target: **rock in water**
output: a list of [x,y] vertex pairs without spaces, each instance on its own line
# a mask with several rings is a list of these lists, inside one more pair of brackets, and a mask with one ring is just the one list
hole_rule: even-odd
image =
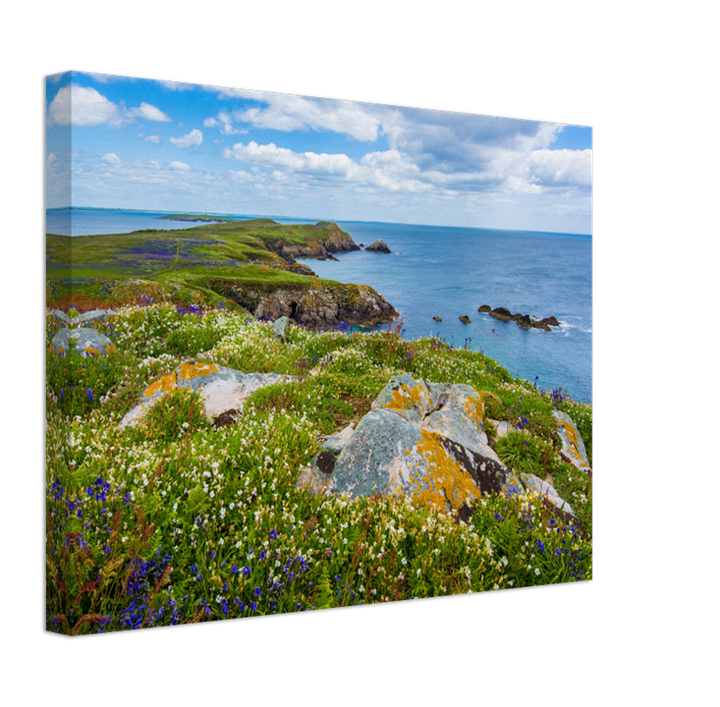
[[471,319],[467,315],[463,315],[459,317],[459,320],[465,324],[467,324],[471,323]]
[[388,253],[392,252],[387,245],[382,239],[378,239],[373,243],[365,248],[365,251],[369,252]]
[[437,322],[441,322],[443,321],[441,317],[437,316],[435,316],[434,315],[433,320]]

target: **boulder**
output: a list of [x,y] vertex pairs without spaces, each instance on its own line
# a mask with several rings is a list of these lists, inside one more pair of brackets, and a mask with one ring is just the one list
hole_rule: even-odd
[[292,379],[292,377],[270,373],[265,374],[255,373],[245,374],[239,371],[208,362],[196,362],[190,361],[182,364],[172,372],[158,379],[142,393],[138,402],[124,417],[120,424],[121,428],[134,425],[141,419],[150,407],[156,403],[167,393],[177,388],[186,388],[199,392],[202,397],[206,416],[211,420],[221,417],[223,413],[231,410],[235,412],[241,409],[243,402],[247,396],[255,390],[266,385]]
[[275,321],[273,325],[273,334],[276,339],[284,343],[286,341],[287,333],[289,328],[290,320],[288,316],[282,316]]
[[489,313],[493,310],[492,309],[489,305],[481,305],[478,309],[477,311],[483,313]]
[[94,355],[101,356],[118,352],[115,346],[107,336],[99,333],[93,329],[83,328],[72,329],[62,328],[54,336],[50,345],[50,354],[65,355],[72,348],[81,352],[83,356],[90,356]]
[[552,413],[557,422],[558,428],[558,433],[562,443],[561,456],[567,461],[575,466],[580,470],[586,473],[591,471],[588,461],[586,451],[583,440],[573,420],[563,411],[556,410]]
[[382,239],[378,239],[373,243],[365,248],[365,251],[369,252],[388,253],[392,252],[387,245]]
[[437,322],[441,322],[443,321],[441,317],[437,316],[435,316],[434,315],[433,320]]
[[467,315],[463,315],[459,317],[459,320],[465,324],[467,324],[471,323],[471,319]]
[[318,456],[315,466],[302,471],[297,484],[316,493],[348,493],[353,496],[386,495],[407,495],[415,505],[423,505],[452,514],[461,519],[468,517],[470,508],[483,493],[519,493],[521,486],[515,475],[502,464],[494,451],[488,445],[482,422],[484,398],[491,394],[476,391],[471,386],[427,383],[404,374],[392,378],[373,403],[371,411],[363,417],[354,432],[345,430],[342,434],[348,436],[336,459],[330,459],[334,450],[327,448]]
[[[483,426],[485,400],[498,398],[492,394],[459,384],[428,383],[405,374],[392,378],[372,404],[371,412],[364,416],[355,431],[351,425],[338,434],[326,439],[313,467],[302,470],[297,484],[316,493],[347,493],[352,496],[389,495],[405,495],[416,505],[421,505],[449,513],[462,520],[469,517],[471,508],[484,493],[501,493],[510,496],[526,488],[536,491],[559,518],[566,522],[579,523],[571,506],[561,497],[550,483],[528,473],[517,475],[502,464],[496,452],[490,447]],[[574,455],[573,449],[587,463],[584,445],[575,425],[565,413],[555,412],[563,440],[563,455]],[[499,437],[511,430],[509,423],[493,421]]]
[[72,321],[71,319],[64,311],[55,309],[50,311],[50,313],[54,318],[57,321],[64,325],[69,326]]
[[82,326],[94,322],[106,321],[108,316],[112,316],[116,313],[112,310],[97,309],[95,310],[89,311],[78,315],[75,319],[71,320],[74,324]]

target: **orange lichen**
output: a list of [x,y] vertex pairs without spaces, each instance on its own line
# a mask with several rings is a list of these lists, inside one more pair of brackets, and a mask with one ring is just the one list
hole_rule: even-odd
[[479,394],[468,396],[465,402],[464,409],[466,416],[474,421],[478,428],[482,430],[483,424],[484,407],[482,398]]
[[405,413],[411,408],[415,408],[421,411],[429,405],[430,399],[429,391],[423,386],[416,383],[413,389],[402,383],[397,389],[392,391],[392,395],[389,401],[382,406],[384,408],[394,410],[398,412]]
[[106,347],[106,354],[112,354],[117,353],[117,348],[112,344],[108,344]]
[[559,421],[566,434],[568,442],[568,447],[578,461],[585,462],[579,451],[577,432],[573,425],[569,424],[565,419],[560,419]]
[[149,386],[144,392],[144,396],[150,397],[159,392],[165,392],[173,389],[176,385],[176,373],[170,373],[162,377]]
[[181,365],[175,372],[165,375],[153,383],[145,390],[144,395],[150,397],[159,392],[165,392],[175,388],[179,380],[191,380],[197,377],[208,376],[215,372],[220,371],[216,364],[208,363],[195,363],[189,362]]
[[202,363],[198,364],[194,363],[183,363],[177,370],[179,380],[191,380],[197,377],[206,376],[219,371],[217,365],[210,363]]
[[479,490],[471,476],[446,450],[442,445],[438,435],[421,429],[422,439],[418,442],[417,451],[426,464],[426,468],[420,473],[417,481],[411,477],[411,481],[415,487],[413,491],[412,498],[414,504],[433,507],[446,512],[448,502],[454,511],[459,510],[462,505],[471,502],[479,496]]
[[99,349],[97,349],[89,345],[82,350],[87,354],[98,355],[100,354]]

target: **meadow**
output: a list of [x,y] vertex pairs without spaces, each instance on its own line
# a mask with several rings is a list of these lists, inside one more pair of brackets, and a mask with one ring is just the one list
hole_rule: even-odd
[[[181,300],[156,302],[151,292],[95,327],[113,340],[118,352],[106,357],[50,354],[50,341],[60,326],[49,311],[46,320],[47,383],[46,626],[52,632],[74,635],[226,619],[586,580],[592,579],[592,478],[561,460],[552,410],[567,411],[581,431],[592,466],[592,407],[569,399],[561,389],[546,391],[515,377],[488,356],[435,338],[405,340],[400,322],[370,331],[349,331],[345,324],[324,332],[292,326],[286,343],[274,339],[271,322],[258,320],[214,295],[190,304]],[[577,523],[555,515],[536,493],[482,496],[466,521],[397,497],[316,496],[296,485],[300,470],[311,463],[324,437],[360,420],[389,379],[402,372],[432,382],[464,383],[497,396],[485,409],[484,429],[505,465],[549,480],[577,514]],[[254,391],[234,419],[206,420],[199,395],[183,388],[166,395],[137,426],[120,429],[119,422],[149,384],[187,360],[212,362],[242,371],[290,374],[293,379]],[[81,258],[73,240],[73,271],[99,260],[90,247]],[[498,439],[490,419],[508,422],[514,430]],[[49,236],[49,262],[59,255],[64,243]],[[67,310],[70,316],[93,305],[89,297]],[[151,267],[160,269],[169,256],[165,250]],[[199,228],[221,230],[232,226],[215,224]],[[57,298],[73,298],[58,285]]]

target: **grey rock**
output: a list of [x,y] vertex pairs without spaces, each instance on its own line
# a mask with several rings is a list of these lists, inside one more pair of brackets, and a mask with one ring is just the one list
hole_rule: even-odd
[[[355,496],[380,495],[407,495],[414,504],[432,507],[462,519],[467,518],[471,508],[483,493],[518,493],[522,487],[514,474],[504,466],[489,445],[482,427],[483,398],[489,394],[476,391],[470,386],[423,382],[405,374],[393,377],[373,402],[371,411],[364,416],[341,449],[336,461],[304,470],[297,484],[315,491],[345,493]],[[329,454],[340,447],[331,445],[321,454]],[[330,477],[323,480],[321,472]]]
[[528,489],[536,491],[547,502],[560,511],[575,516],[575,513],[570,504],[563,500],[551,484],[530,473],[519,474],[522,482]]
[[377,239],[375,242],[365,248],[365,251],[369,252],[386,253],[390,253],[392,252],[385,242],[381,239]]
[[136,424],[150,408],[169,392],[177,388],[187,388],[198,392],[202,397],[206,416],[212,420],[229,410],[237,411],[241,409],[244,401],[255,389],[274,383],[293,380],[293,377],[270,373],[265,374],[255,373],[245,374],[239,371],[212,363],[188,361],[182,364],[172,372],[160,378],[152,384],[142,393],[138,402],[124,417],[120,424],[121,429]]
[[73,348],[86,356],[102,356],[114,353],[118,350],[111,340],[106,336],[88,328],[79,328],[75,329],[61,328],[53,338],[50,347],[50,354],[65,355]]
[[583,440],[574,422],[565,412],[557,410],[552,413],[557,422],[559,435],[562,443],[561,456],[567,461],[575,466],[580,470],[586,473],[591,471],[588,461],[587,454]]
[[282,316],[275,321],[273,325],[273,334],[275,338],[284,343],[286,341],[288,329],[289,329],[290,321],[289,317],[285,316]]

